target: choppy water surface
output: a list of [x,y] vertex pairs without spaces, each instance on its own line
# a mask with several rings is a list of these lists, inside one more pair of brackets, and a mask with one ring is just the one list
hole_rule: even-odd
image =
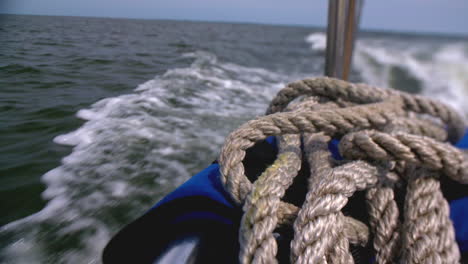
[[[269,101],[280,88],[290,81],[322,74],[324,63],[325,36],[322,31],[310,28],[211,23],[87,18],[22,16],[0,16],[0,211],[0,263],[99,263],[101,250],[112,235],[125,224],[139,216],[164,195],[215,159],[225,136],[242,123],[263,113]],[[353,80],[420,93],[449,103],[467,116],[468,80],[468,40],[464,38],[376,33],[361,34],[356,51]]]

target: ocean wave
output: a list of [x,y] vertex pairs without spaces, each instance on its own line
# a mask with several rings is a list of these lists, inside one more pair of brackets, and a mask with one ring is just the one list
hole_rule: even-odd
[[94,65],[110,65],[114,63],[114,61],[110,59],[99,59],[95,58],[77,57],[79,58],[75,58],[70,62],[74,63],[78,63],[84,65],[89,65],[87,64]]
[[324,53],[326,49],[326,42],[327,42],[325,33],[318,32],[317,33],[313,33],[309,35],[305,38],[305,41],[310,44],[311,49],[315,51],[322,52]]
[[463,45],[453,44],[440,46],[434,49],[429,47],[425,48],[423,46],[418,49],[410,49],[404,50],[388,47],[379,47],[363,41],[357,44],[361,46],[356,50],[355,62],[355,66],[365,81],[375,85],[403,90],[422,94],[441,101],[452,106],[466,117],[468,116],[468,108],[466,104],[468,97],[468,58],[466,53],[464,52]]
[[[420,42],[409,46],[407,42],[396,39],[383,39],[379,37],[362,37],[357,41],[353,63],[354,70],[358,72],[360,77],[364,82],[381,87],[398,89],[408,92],[421,94],[439,100],[452,106],[458,111],[468,117],[468,107],[466,103],[468,99],[468,46],[464,43],[453,43],[453,42],[437,44]],[[310,44],[312,50],[324,52],[326,47],[326,33],[313,33],[306,37],[306,41]]]
[[[46,173],[42,178],[47,187],[42,196],[49,201],[44,209],[32,215],[0,227],[1,257],[7,263],[99,263],[102,249],[112,235],[126,223],[130,222],[143,213],[163,196],[216,158],[220,147],[228,133],[244,122],[264,113],[266,106],[275,93],[288,82],[299,76],[309,76],[309,73],[298,73],[294,77],[260,68],[244,66],[220,60],[215,54],[203,50],[183,54],[181,60],[192,62],[188,67],[173,68],[138,86],[133,93],[102,99],[88,108],[78,111],[77,116],[86,121],[84,125],[72,132],[57,137],[53,140],[58,144],[72,146],[73,150],[70,155],[64,157],[60,166]],[[361,39],[358,44],[355,55],[355,68],[365,82],[385,87],[397,86],[405,90],[418,85],[422,93],[447,101],[459,108],[465,108],[468,66],[466,47],[460,44],[440,45],[435,49],[419,45],[407,48],[393,47],[393,42],[385,43],[370,39]],[[321,54],[325,51],[325,34],[316,32],[314,36],[307,38],[314,52]],[[83,62],[91,62],[95,59],[87,59]]]
[[41,72],[40,68],[19,64],[7,64],[9,65],[1,66],[0,67],[0,71],[4,71],[4,73],[9,74],[40,74]]
[[[57,137],[53,140],[58,144],[73,146],[73,152],[62,160],[62,165],[46,173],[42,178],[47,187],[42,196],[49,201],[44,209],[37,213],[6,225],[0,229],[0,238],[7,238],[11,242],[0,254],[5,259],[14,263],[25,261],[63,263],[99,263],[102,250],[112,234],[124,223],[129,222],[171,190],[215,159],[226,135],[237,126],[256,115],[261,115],[275,91],[282,87],[288,77],[259,68],[246,67],[231,63],[220,62],[216,56],[208,52],[197,51],[182,56],[194,60],[190,67],[173,69],[138,86],[134,93],[104,99],[77,113],[78,118],[86,120],[85,124],[75,131]],[[54,253],[48,254],[52,247]]]

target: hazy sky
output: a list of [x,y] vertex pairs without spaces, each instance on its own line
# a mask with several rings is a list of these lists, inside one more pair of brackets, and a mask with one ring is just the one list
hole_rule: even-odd
[[[112,17],[193,20],[264,23],[271,24],[294,24],[324,26],[326,21],[328,0],[182,0],[0,0],[0,13],[62,15]],[[367,29],[378,29],[404,31],[460,33],[468,36],[468,0],[367,0],[365,4],[362,26]]]

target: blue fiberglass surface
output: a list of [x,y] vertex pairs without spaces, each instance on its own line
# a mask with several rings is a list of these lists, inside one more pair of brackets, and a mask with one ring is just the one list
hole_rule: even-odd
[[[462,252],[468,251],[468,196],[460,199],[456,200],[450,202],[450,216],[455,228],[456,238],[458,244]],[[466,130],[464,137],[455,145],[459,148],[464,149],[468,149],[468,130]]]
[[[229,207],[233,209],[233,205],[230,200],[228,194],[224,190],[221,184],[220,177],[219,166],[216,162],[216,164],[212,164],[197,174],[192,177],[174,191],[165,197],[159,202],[150,210],[152,210],[163,204],[174,200],[180,198],[195,196],[203,196],[211,198],[211,199]],[[276,137],[270,137],[265,140],[272,145],[276,146]]]
[[454,225],[456,237],[457,242],[462,252],[468,251],[468,197],[456,200],[450,202],[450,217]]
[[467,129],[464,136],[455,146],[462,149],[468,149],[468,131]]
[[[180,198],[196,196],[202,196],[207,197],[229,208],[235,208],[228,195],[224,190],[221,184],[219,168],[219,164],[212,164],[191,178],[186,182],[164,198],[150,210],[154,210],[162,204],[170,202]],[[450,202],[451,215],[450,215],[455,227],[457,241],[462,251],[468,251],[468,197],[464,197]],[[190,211],[190,208],[183,208],[183,206],[180,208],[183,221],[190,221],[190,215],[199,217],[202,216],[213,220],[217,217],[215,212],[211,213],[201,212],[199,213]],[[328,146],[334,158],[341,159],[338,150],[338,140],[332,140]],[[468,129],[464,137],[455,145],[460,148],[468,149]],[[271,137],[266,140],[272,145],[276,145],[275,139]]]
[[221,184],[220,178],[219,165],[217,164],[212,164],[192,177],[187,181],[155,205],[152,209],[156,208],[162,204],[172,201],[179,198],[194,196],[203,196],[211,198],[213,200],[232,208],[233,206],[229,200],[228,195],[224,190]]

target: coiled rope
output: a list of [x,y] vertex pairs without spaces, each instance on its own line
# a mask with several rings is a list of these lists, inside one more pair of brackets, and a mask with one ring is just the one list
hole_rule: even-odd
[[[363,246],[372,240],[376,263],[457,263],[460,258],[449,213],[448,203],[443,197],[438,179],[445,176],[464,184],[468,183],[468,160],[462,152],[445,141],[456,142],[462,137],[465,128],[463,119],[449,107],[424,97],[323,77],[294,82],[279,92],[268,108],[267,115],[248,122],[230,134],[226,140],[219,159],[222,184],[231,197],[244,210],[239,233],[240,250],[239,259],[241,263],[277,263],[278,236],[288,237],[286,233],[291,232],[290,261],[294,263],[354,263],[349,244]],[[276,136],[278,140],[278,154],[276,160],[253,183],[245,176],[243,161],[247,149],[270,136]],[[283,200],[286,192],[292,185],[305,161],[309,166],[308,190],[300,207]],[[364,191],[367,203],[368,224],[346,215],[341,211],[356,191]],[[339,151],[344,160],[334,160],[327,146],[332,138],[340,140]],[[395,195],[402,192],[406,194],[400,210]]]

